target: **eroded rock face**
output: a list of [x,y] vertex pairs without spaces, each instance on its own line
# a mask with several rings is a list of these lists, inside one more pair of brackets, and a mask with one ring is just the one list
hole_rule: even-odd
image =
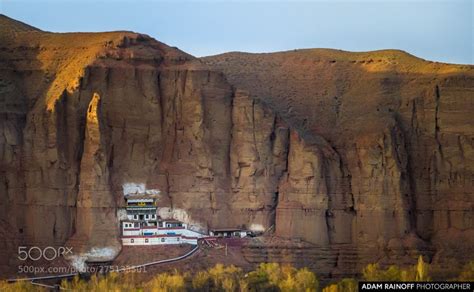
[[116,207],[123,205],[124,186],[128,184],[144,185],[148,189],[161,192],[160,204],[173,210],[189,222],[196,223],[205,229],[212,224],[233,224],[222,219],[229,208],[227,198],[230,189],[229,156],[232,116],[232,89],[220,73],[211,72],[192,57],[142,35],[125,32],[98,34],[54,34],[31,30],[16,30],[13,22],[12,34],[2,34],[2,114],[1,207],[2,233],[7,234],[5,243],[9,248],[4,257],[6,265],[16,249],[13,239],[32,245],[72,245],[78,253],[96,248],[118,246],[119,223]]
[[[435,259],[440,260],[448,254],[464,262],[463,254],[472,254],[474,223],[472,218],[474,198],[472,142],[474,121],[471,117],[474,110],[472,99],[474,84],[474,68],[470,66],[441,64],[425,61],[399,51],[381,51],[365,53],[352,53],[332,50],[312,49],[269,54],[231,53],[204,58],[205,63],[214,69],[223,71],[231,84],[268,106],[287,123],[292,133],[289,144],[288,167],[279,184],[279,197],[276,209],[276,234],[286,238],[298,237],[321,246],[329,245],[334,248],[340,244],[350,244],[358,249],[371,249],[382,258],[409,253],[408,249],[436,249]],[[421,244],[424,239],[431,247]],[[376,251],[380,248],[391,252]]]
[[278,182],[287,168],[288,142],[289,131],[287,126],[271,111],[258,101],[249,97],[248,93],[241,91],[236,91],[233,99],[232,112],[232,141],[230,150],[231,184],[231,208],[234,212],[234,224],[258,231],[264,231],[275,224],[275,210],[278,198]]
[[456,66],[427,62],[397,51],[354,53],[326,50],[310,50],[270,54],[226,54],[200,60],[143,35],[127,32],[88,34],[55,34],[40,31],[2,16],[0,40],[0,98],[2,105],[0,115],[0,231],[4,253],[0,258],[2,266],[13,266],[16,245],[70,245],[83,252],[96,248],[118,248],[119,220],[116,208],[124,205],[124,189],[137,188],[159,193],[160,215],[184,220],[202,231],[212,227],[240,227],[272,233],[283,238],[299,238],[331,253],[328,257],[341,270],[344,266],[359,268],[353,255],[369,249],[383,256],[386,249],[401,256],[430,246],[437,249],[439,258],[445,255],[464,261],[473,245],[473,179],[474,165],[472,103],[474,75],[472,66]]
[[288,162],[288,168],[285,178],[280,181],[279,192],[280,196],[277,208],[277,234],[287,238],[299,238],[325,247],[331,243],[350,243],[351,239],[353,216],[353,204],[347,177],[344,173],[339,155],[321,136],[312,144],[305,142],[296,132],[292,132],[290,139]]

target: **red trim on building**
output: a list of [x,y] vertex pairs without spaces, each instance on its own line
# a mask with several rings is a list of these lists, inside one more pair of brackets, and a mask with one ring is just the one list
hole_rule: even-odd
[[143,226],[145,227],[137,228],[129,228],[125,227],[122,229],[127,230],[136,230],[152,229],[167,230],[182,230],[186,228],[184,227],[165,227],[147,226]]
[[191,237],[179,235],[151,235],[147,236],[141,235],[131,235],[127,236],[122,236],[122,238],[144,238],[142,239],[151,238],[158,238],[167,237],[171,238],[180,237],[186,239],[198,239],[198,237]]
[[201,239],[212,240],[217,240],[218,238],[214,236],[208,236],[206,237],[201,237]]
[[181,237],[181,235],[170,235],[164,234],[166,235],[132,235],[122,236],[122,238],[150,238],[154,237],[158,238],[163,237]]

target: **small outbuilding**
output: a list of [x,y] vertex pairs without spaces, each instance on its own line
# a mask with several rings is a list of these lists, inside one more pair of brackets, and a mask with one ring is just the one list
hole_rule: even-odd
[[231,238],[242,238],[248,236],[250,232],[248,231],[236,228],[220,228],[218,229],[211,229],[210,232],[210,236],[220,237]]

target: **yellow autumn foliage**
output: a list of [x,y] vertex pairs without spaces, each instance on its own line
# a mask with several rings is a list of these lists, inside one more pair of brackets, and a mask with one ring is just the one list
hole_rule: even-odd
[[[76,277],[70,280],[61,281],[61,288],[77,291],[154,291],[158,292],[209,291],[241,292],[252,291],[280,291],[284,292],[295,291],[311,292],[315,291],[330,292],[356,292],[358,284],[356,279],[343,279],[338,282],[329,284],[320,291],[318,277],[307,268],[298,269],[290,265],[283,265],[275,263],[261,263],[257,268],[247,273],[243,272],[241,268],[229,265],[218,264],[206,270],[198,271],[194,273],[181,273],[176,270],[170,273],[160,273],[147,282],[135,281],[133,273],[124,274],[111,273],[105,276],[92,275],[90,279],[86,280]],[[390,266],[385,269],[380,268],[379,264],[369,264],[362,270],[362,279],[368,281],[430,281],[430,266],[420,257],[415,265],[402,268],[395,266]],[[0,282],[0,291],[49,291],[45,288],[26,281],[19,281],[15,283]],[[469,262],[462,270],[456,279],[460,281],[474,281],[474,262]]]

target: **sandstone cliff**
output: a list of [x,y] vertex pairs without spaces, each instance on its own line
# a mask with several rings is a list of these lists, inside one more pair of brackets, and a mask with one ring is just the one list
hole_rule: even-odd
[[400,51],[391,50],[359,53],[319,49],[266,54],[229,53],[203,59],[212,68],[224,72],[229,82],[269,108],[287,122],[291,130],[287,169],[279,182],[278,202],[276,206],[276,234],[285,237],[296,236],[320,245],[351,243],[360,248],[374,244],[388,249],[401,247],[418,249],[427,240],[436,251],[435,260],[442,260],[451,255],[459,259],[473,254],[474,238],[473,222],[474,200],[474,128],[474,66],[451,65],[425,61]]
[[111,249],[113,255],[119,248],[117,207],[123,205],[124,189],[137,188],[143,191],[160,192],[161,215],[181,219],[199,228],[240,226],[259,231],[269,230],[282,238],[299,238],[320,247],[350,246],[357,249],[380,247],[379,259],[391,250],[435,249],[437,258],[448,256],[466,261],[466,254],[474,254],[473,214],[474,130],[474,70],[473,66],[451,65],[428,62],[398,51],[355,53],[330,50],[306,50],[269,54],[230,53],[200,60],[144,35],[128,32],[56,34],[42,31],[0,15],[0,154],[0,203],[1,265],[13,265],[16,244],[58,245],[67,243],[82,251]]

